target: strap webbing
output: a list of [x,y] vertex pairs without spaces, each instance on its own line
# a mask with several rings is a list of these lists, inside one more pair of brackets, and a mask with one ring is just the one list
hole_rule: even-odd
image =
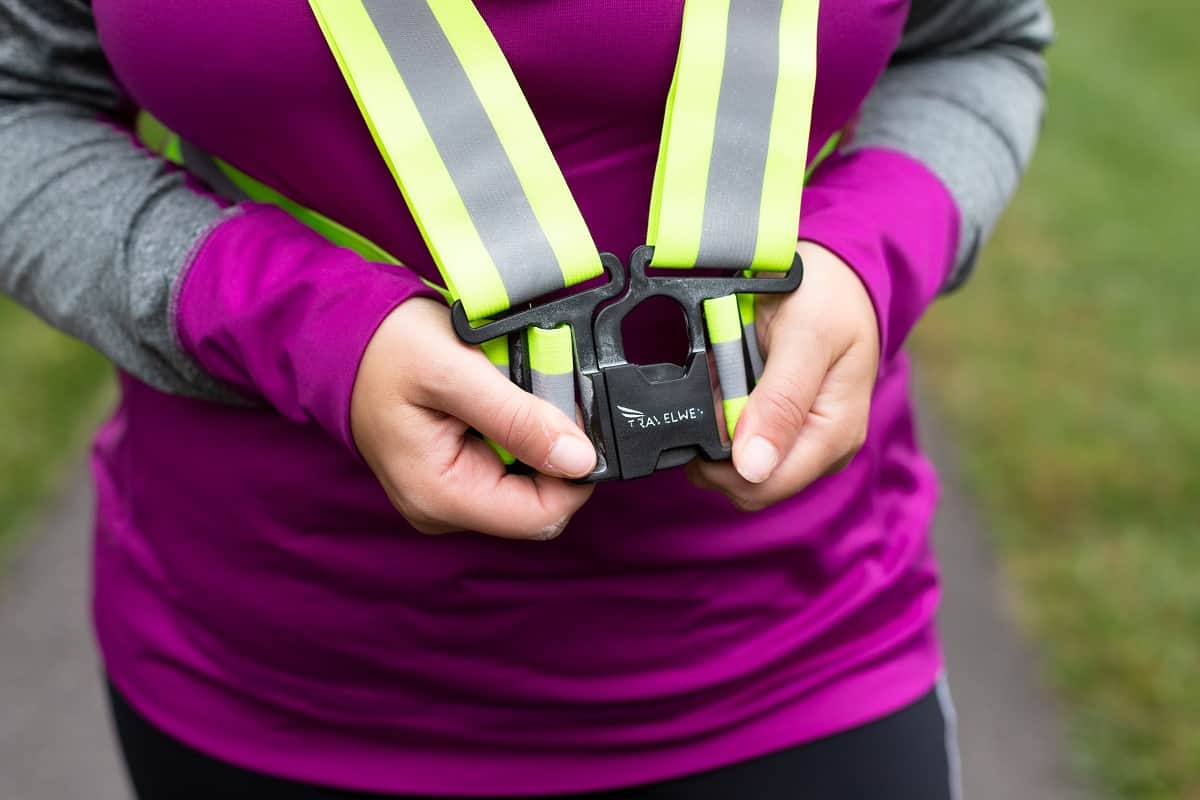
[[713,355],[722,396],[724,414],[728,433],[732,439],[741,413],[747,402],[750,390],[746,366],[746,354],[743,348],[743,325],[739,311],[738,296],[728,295],[704,301],[705,320],[708,333],[710,351]]
[[[472,322],[603,274],[596,246],[502,51],[470,0],[309,0],[329,47],[386,164],[400,188],[454,300],[459,298]],[[652,266],[784,271],[792,265],[815,85],[818,0],[692,0],[685,5],[682,40],[667,105],[651,203],[647,242],[656,246]],[[762,370],[753,329],[751,297],[729,297],[706,301],[706,320],[725,400],[725,413],[731,434],[748,393],[747,357],[756,377]],[[228,165],[194,152],[169,135],[158,149],[230,194],[277,204],[339,244],[352,247],[371,260],[396,262],[388,253],[322,215],[299,206]],[[574,415],[570,329],[529,331],[530,358],[536,393]],[[508,349],[498,344],[484,350],[503,371]]]
[[552,329],[534,326],[527,329],[529,362],[531,378],[531,390],[534,395],[554,405],[572,420],[576,420],[573,338],[570,327],[564,324]]
[[756,319],[756,312],[754,295],[746,294],[738,294],[737,299],[740,321],[742,325],[748,359],[751,373],[755,380],[760,380],[764,369],[764,361],[759,345],[755,323]]
[[655,246],[652,267],[700,267],[786,271],[793,261],[816,75],[818,0],[694,0],[685,5],[682,37],[674,80],[669,95],[651,205],[647,242]]
[[[275,205],[334,244],[354,251],[368,261],[400,265],[399,260],[374,242],[320,213],[297,203],[276,190],[256,180],[225,161],[215,158],[192,145],[164,126],[144,109],[137,116],[136,131],[140,141],[168,161],[183,167],[206,183],[218,194],[234,202],[246,200]],[[426,280],[428,285],[445,294],[442,288]]]
[[476,320],[603,273],[598,253],[575,202],[509,66],[489,29],[469,0],[309,0],[329,46],[453,296],[461,299],[470,319]]

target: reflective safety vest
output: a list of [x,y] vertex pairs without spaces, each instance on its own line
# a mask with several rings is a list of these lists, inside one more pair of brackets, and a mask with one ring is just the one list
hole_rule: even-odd
[[[624,265],[616,256],[599,252],[504,55],[471,0],[310,0],[310,6],[356,103],[438,266],[459,337],[481,346],[491,361],[524,387],[574,418],[577,402],[599,459],[590,481],[636,477],[701,456],[715,460],[730,457],[717,426],[707,357],[713,354],[730,438],[762,364],[753,323],[753,294],[794,291],[803,278],[795,236],[804,181],[816,68],[818,0],[687,0],[674,79],[669,92],[653,188],[646,241]],[[283,196],[243,172],[196,149],[143,112],[137,125],[141,140],[230,199],[274,203],[330,240],[373,261],[398,264],[398,259],[352,230]],[[634,365],[625,360],[620,321],[642,301],[657,294],[674,298],[685,309],[691,349],[686,364]],[[595,288],[544,302],[546,295],[607,274],[607,282]],[[724,271],[719,277],[660,272],[698,267]],[[773,280],[754,275],[780,272]]]

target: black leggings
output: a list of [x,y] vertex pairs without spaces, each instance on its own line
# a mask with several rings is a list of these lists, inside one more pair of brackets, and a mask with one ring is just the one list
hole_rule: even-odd
[[[581,800],[886,800],[952,800],[956,795],[950,785],[955,778],[947,722],[936,692],[932,692],[914,704],[877,722],[834,736],[727,767],[647,786],[576,796]],[[144,719],[110,685],[110,698],[122,749],[139,800],[380,800],[385,797],[297,783],[248,771],[205,756],[167,736]],[[417,800],[389,796],[394,800]]]

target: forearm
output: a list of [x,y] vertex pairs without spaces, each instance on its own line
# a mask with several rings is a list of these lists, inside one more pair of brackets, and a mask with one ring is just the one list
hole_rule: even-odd
[[349,250],[336,247],[277,209],[244,202],[229,209],[180,171],[137,145],[127,133],[104,119],[122,113],[122,99],[98,44],[90,9],[85,0],[0,0],[0,288],[56,327],[93,345],[128,373],[163,391],[231,403],[264,401],[290,420],[317,423],[350,447],[349,400],[359,359],[376,327],[391,310],[415,294],[434,295],[409,269],[368,263]]
[[822,165],[805,191],[798,237],[829,249],[856,272],[871,298],[878,324],[882,359],[885,363],[899,351],[910,331],[944,284],[953,267],[957,242],[960,238],[960,215],[954,200],[940,180],[921,163],[904,154],[882,148],[835,154]]
[[1044,67],[1040,53],[1051,37],[1051,25],[1043,0],[914,0],[906,34],[894,60],[868,98],[848,145],[819,168],[805,194],[799,236],[832,250],[854,269],[870,294],[878,320],[884,362],[898,352],[915,323],[937,295],[966,279],[981,245],[1010,198],[1030,158],[1040,123],[1044,101]]
[[349,446],[348,402],[358,361],[372,332],[388,313],[413,294],[434,294],[408,269],[366,263],[352,252],[334,246],[277,209],[248,203],[224,210],[212,199],[186,186],[184,175],[137,148],[125,133],[88,118],[73,108],[24,103],[0,106],[0,146],[6,177],[0,192],[0,288],[62,330],[92,344],[125,371],[163,391],[234,404],[265,401],[290,420],[319,423]]
[[209,376],[179,345],[171,319],[176,287],[193,248],[224,214],[218,203],[186,187],[184,176],[134,145],[129,136],[102,118],[120,112],[122,99],[99,48],[87,3],[71,1],[0,0],[0,209],[0,288],[52,325],[91,344],[131,374],[164,391],[229,401],[238,397]]
[[941,180],[952,196],[960,216],[955,258],[944,288],[954,288],[967,278],[980,248],[1011,197],[1031,157],[1041,121],[1045,98],[1045,68],[1042,53],[1053,37],[1053,25],[1044,0],[913,0],[907,29],[893,62],[866,101],[848,151],[878,148],[899,151],[919,161]]

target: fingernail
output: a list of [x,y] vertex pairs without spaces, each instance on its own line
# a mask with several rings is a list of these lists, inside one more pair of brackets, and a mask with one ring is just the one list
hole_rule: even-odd
[[563,435],[556,440],[549,454],[547,461],[548,468],[560,474],[575,477],[582,477],[590,472],[595,461],[595,452],[591,444],[577,437],[569,435]]
[[738,471],[745,480],[756,484],[761,483],[770,477],[778,462],[778,451],[770,442],[761,436],[753,436],[741,450],[740,457],[734,462]]

